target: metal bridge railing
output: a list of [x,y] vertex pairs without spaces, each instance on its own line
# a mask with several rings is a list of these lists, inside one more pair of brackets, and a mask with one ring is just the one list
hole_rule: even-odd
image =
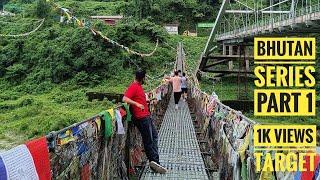
[[[268,179],[292,179],[295,175],[296,172],[284,172],[278,171],[273,173],[267,174],[264,172],[256,172],[256,160],[254,155],[253,136],[253,126],[257,123],[244,116],[241,112],[234,110],[220,102],[218,98],[215,94],[209,95],[205,93],[191,84],[190,90],[191,88],[192,99],[189,99],[190,109],[194,114],[195,126],[198,126],[198,140],[200,143],[200,149],[203,153],[203,157],[206,167],[208,170],[209,179],[247,179],[251,180],[256,179],[265,179],[262,177],[268,177]],[[318,174],[320,169],[316,170]],[[264,156],[262,161],[264,161]]]
[[[256,123],[246,117],[240,112],[236,111],[221,103],[215,94],[209,95],[194,86],[191,86],[192,99],[190,101],[191,106],[190,108],[195,114],[195,118],[196,126],[198,126],[198,140],[201,142],[200,147],[201,151],[207,153],[203,157],[207,168],[211,171],[209,173],[210,179],[241,179],[241,177],[245,179],[257,179],[255,171],[253,149],[253,140],[252,135],[253,131],[253,127]],[[241,165],[245,165],[247,173],[250,177],[243,177],[240,172]]]
[[316,13],[320,12],[320,5],[319,3],[308,6],[299,8],[300,9],[295,9],[294,12],[290,13],[281,14],[276,16],[272,18],[269,17],[271,16],[265,16],[260,19],[258,19],[255,23],[251,24],[250,21],[247,25],[247,23],[242,26],[227,32],[225,32],[225,29],[216,34],[215,39],[220,40],[239,37],[244,37],[248,35],[252,35],[254,33],[261,33],[261,31],[267,30],[271,30],[276,27],[280,28],[284,26],[290,25],[294,25],[296,22],[296,20],[300,18],[303,21],[299,23],[306,22],[311,19],[317,17]]
[[[33,157],[35,162],[40,160],[42,164],[46,160],[50,165],[45,169],[41,169],[38,174],[46,172],[51,175],[52,179],[120,179],[139,178],[143,170],[146,160],[143,150],[141,137],[139,132],[127,118],[130,113],[127,106],[120,105],[105,111],[110,114],[101,113],[93,117],[72,125],[61,130],[52,132],[42,139],[48,143],[36,144],[40,141],[33,140],[33,149],[39,151],[36,157]],[[156,125],[159,129],[171,94],[171,85],[163,84],[147,94],[150,101],[149,108]],[[19,167],[18,163],[13,166],[10,161],[2,161],[2,155],[12,159],[22,160],[22,154],[16,152],[24,145],[20,145],[18,149],[14,148],[0,154],[0,180],[3,175],[12,178],[12,174],[21,174],[21,168],[24,168],[23,173],[30,173],[30,169],[36,169],[28,166]],[[18,179],[24,177],[27,179],[35,179],[30,176],[23,174]],[[120,120],[123,127],[123,132],[121,132]],[[47,156],[47,159],[38,158]],[[3,171],[7,169],[6,173]]]
[[[146,160],[143,150],[142,142],[140,134],[131,122],[123,120],[123,123],[125,131],[124,135],[117,134],[117,125],[114,124],[112,136],[108,138],[104,137],[105,130],[102,125],[102,129],[99,131],[96,126],[87,126],[82,130],[81,135],[74,137],[74,139],[65,144],[61,145],[53,142],[61,142],[61,136],[58,134],[64,134],[70,130],[79,129],[83,124],[88,123],[95,122],[100,119],[102,124],[104,124],[103,116],[99,115],[88,120],[65,129],[55,134],[58,135],[49,139],[49,143],[53,145],[50,152],[52,172],[54,179],[74,179],[87,173],[86,177],[90,177],[90,179],[127,179],[130,177],[135,177],[139,178],[143,170]],[[155,125],[159,128],[170,97],[170,86],[163,84],[150,93],[148,95],[151,100],[149,108],[155,121]],[[161,93],[161,100],[159,101],[158,93]]]

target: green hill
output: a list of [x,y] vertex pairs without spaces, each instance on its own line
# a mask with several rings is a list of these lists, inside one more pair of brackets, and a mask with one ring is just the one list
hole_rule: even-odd
[[[126,17],[115,26],[109,26],[99,21],[90,20],[91,26],[100,31],[111,39],[136,51],[144,53],[149,53],[155,48],[157,38],[160,46],[152,57],[142,57],[129,54],[124,50],[105,41],[100,37],[94,36],[88,28],[80,28],[74,23],[59,23],[60,17],[60,11],[54,8],[43,0],[13,0],[5,4],[5,9],[17,15],[13,17],[0,17],[0,34],[21,34],[31,31],[38,26],[40,18],[45,18],[44,23],[39,30],[25,37],[2,37],[0,43],[0,87],[1,91],[0,98],[0,148],[7,148],[31,138],[45,134],[51,131],[59,129],[93,115],[113,105],[108,100],[88,102],[85,93],[89,91],[123,93],[126,87],[133,79],[133,73],[138,67],[145,68],[150,76],[149,81],[145,88],[149,90],[160,84],[157,80],[152,78],[171,70],[175,57],[175,47],[182,38],[169,36],[161,25],[170,21],[175,21],[183,18],[184,14],[180,14],[173,18],[175,13],[173,8],[171,13],[159,19],[152,15],[159,5],[161,13],[167,14],[169,10],[162,12],[162,8],[179,7],[182,13],[188,14],[200,6],[192,7],[196,1],[162,1],[165,3],[153,4],[151,10],[146,13],[143,19],[139,16],[135,16],[136,12],[143,11],[135,8],[137,1],[77,1],[73,0],[55,1],[59,5],[69,9],[77,18],[88,20],[91,15],[116,15],[121,14]],[[196,61],[202,48],[193,48],[196,42],[200,46],[205,42],[205,38],[183,38],[189,42],[188,55]],[[194,20],[208,17],[196,17],[197,13],[195,11],[195,16],[188,16]],[[188,21],[184,21],[183,27],[193,26],[187,25]],[[127,11],[130,6],[132,11]]]

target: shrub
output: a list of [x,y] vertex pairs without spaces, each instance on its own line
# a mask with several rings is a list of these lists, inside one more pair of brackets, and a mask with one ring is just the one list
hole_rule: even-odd
[[44,18],[48,16],[50,11],[51,11],[51,7],[50,4],[47,3],[46,0],[39,0],[37,1],[36,10],[36,15],[40,18]]
[[16,82],[20,81],[26,76],[26,72],[27,68],[22,64],[16,63],[18,64],[14,64],[6,68],[6,78],[11,81],[14,82],[14,81]]

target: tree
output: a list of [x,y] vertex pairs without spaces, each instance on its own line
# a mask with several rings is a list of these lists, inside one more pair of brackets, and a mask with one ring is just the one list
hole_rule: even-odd
[[47,0],[38,0],[36,8],[36,15],[40,18],[44,18],[48,16],[50,11],[50,5],[45,1]]
[[136,17],[140,18],[138,19],[143,19],[149,16],[151,12],[152,4],[153,6],[153,1],[151,0],[134,0],[134,2],[136,13]]
[[2,11],[4,9],[4,5],[10,0],[1,0],[0,5],[0,10]]

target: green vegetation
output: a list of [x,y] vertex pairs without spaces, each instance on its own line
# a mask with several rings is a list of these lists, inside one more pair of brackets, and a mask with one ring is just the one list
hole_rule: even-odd
[[154,22],[161,24],[166,23],[179,23],[180,32],[183,32],[185,30],[195,30],[197,22],[213,22],[215,16],[215,12],[219,9],[218,2],[220,1],[214,0],[161,0],[157,1],[149,0],[132,0],[127,2],[124,6],[123,10],[127,16],[133,16],[139,19],[147,18]]
[[[0,98],[1,99],[0,108],[0,119],[2,124],[0,128],[0,138],[3,141],[13,141],[16,143],[20,143],[24,141],[47,133],[52,130],[57,130],[94,115],[106,108],[111,106],[111,103],[107,101],[95,102],[88,102],[85,96],[86,89],[83,88],[78,90],[76,87],[54,87],[51,91],[44,94],[31,95],[19,93],[14,91],[6,90],[2,94]],[[6,148],[7,144],[3,143],[3,145],[0,140],[0,148]]]
[[[94,1],[88,0],[66,0],[54,1],[67,8],[80,19],[88,20],[89,16],[98,15],[117,15],[121,14],[126,17],[115,26],[108,26],[99,21],[91,21],[91,25],[108,37],[134,50],[145,53],[150,53],[154,49],[157,38],[160,46],[152,57],[141,57],[129,54],[125,51],[105,41],[100,37],[93,36],[89,29],[83,28],[78,28],[76,24],[59,24],[60,12],[47,4],[45,0],[12,0],[5,5],[5,9],[16,14],[16,17],[0,17],[0,34],[17,34],[29,32],[39,25],[39,18],[45,18],[43,26],[36,32],[30,36],[18,38],[1,38],[0,45],[0,124],[0,149],[10,147],[31,138],[43,135],[59,129],[92,116],[114,105],[108,100],[88,102],[85,93],[91,91],[118,93],[123,93],[128,85],[133,79],[133,72],[139,67],[146,69],[150,77],[145,88],[150,90],[159,84],[159,77],[163,72],[167,73],[172,70],[172,63],[175,59],[177,42],[183,42],[188,63],[188,71],[193,72],[197,67],[200,55],[208,38],[200,37],[169,36],[162,27],[162,24],[180,22],[180,32],[187,30],[195,30],[197,22],[213,22],[216,11],[219,7],[218,1],[208,0],[161,0],[157,1],[145,0],[115,0],[111,1],[107,0]],[[210,79],[203,78],[200,88],[209,93],[216,91],[221,100],[237,98],[237,78],[231,78],[218,82],[214,87]],[[317,118],[290,118],[290,123],[316,123]],[[251,118],[260,122],[271,122],[286,121],[286,117],[282,119],[276,118]],[[252,90],[253,83],[248,83],[248,88]],[[248,93],[249,99],[252,99],[252,93]],[[319,82],[316,89],[320,91]]]
[[214,82],[208,78],[204,77],[203,78],[200,84],[202,90],[209,93],[210,94],[213,90],[218,95],[219,99],[224,100],[234,100],[238,99],[238,96],[240,96],[240,99],[247,100],[253,100],[253,91],[255,87],[254,88],[253,78],[247,78],[247,88],[246,90],[245,83],[242,77],[241,77],[238,85],[238,77],[236,76],[230,76],[228,77],[224,77],[218,81]]
[[[1,38],[0,45],[0,86],[2,91],[0,97],[0,121],[2,125],[0,129],[0,148],[6,148],[34,137],[46,134],[50,131],[59,129],[94,115],[107,108],[111,107],[112,103],[106,100],[99,102],[88,102],[85,92],[92,91],[123,93],[126,87],[133,79],[133,73],[138,67],[146,68],[151,77],[162,73],[170,62],[174,61],[175,54],[171,48],[163,43],[169,38],[163,28],[147,20],[137,21],[133,19],[125,19],[114,27],[107,26],[99,21],[93,21],[94,26],[112,39],[137,51],[150,53],[154,48],[156,39],[160,40],[160,44],[154,56],[143,58],[129,54],[118,47],[104,41],[99,37],[95,37],[88,29],[80,28],[73,24],[59,24],[59,13],[52,11],[46,11],[45,5],[40,5],[46,1],[42,0],[21,5],[21,1],[13,1],[5,6],[12,7],[19,6],[22,11],[14,17],[0,17],[0,34],[18,34],[30,31],[40,24],[35,19],[46,17],[44,25],[35,33],[27,37],[15,38]],[[116,14],[114,6],[119,5],[123,2],[86,2],[66,1],[61,3],[71,7],[75,6],[75,12],[85,16],[90,15],[89,10],[94,15],[105,13],[105,15]],[[151,80],[150,84],[145,87],[150,90],[159,84]],[[25,12],[30,12],[26,17]]]
[[[133,79],[133,72],[139,67],[147,69],[149,76],[146,89],[150,90],[160,83],[157,77],[164,72],[168,74],[175,59],[176,46],[179,41],[184,41],[187,55],[194,68],[207,38],[195,38],[175,36],[169,36],[160,25],[164,23],[172,23],[183,19],[182,26],[187,28],[193,26],[195,21],[202,21],[214,17],[207,13],[201,14],[203,10],[196,0],[177,1],[165,0],[153,3],[153,10],[159,5],[161,14],[154,15],[155,11],[144,12],[148,14],[144,19],[131,13],[141,11],[136,1],[94,1],[68,0],[54,1],[68,9],[80,19],[87,19],[93,15],[115,15],[122,14],[127,16],[115,26],[108,26],[99,21],[91,21],[91,25],[108,37],[138,52],[149,53],[154,49],[156,40],[159,39],[159,46],[155,54],[151,57],[142,58],[138,56],[129,54],[125,51],[105,41],[100,37],[93,36],[87,28],[78,28],[76,24],[59,24],[60,12],[44,0],[13,0],[4,5],[6,10],[16,13],[16,17],[0,17],[0,34],[19,34],[31,31],[40,24],[39,18],[45,18],[43,26],[35,33],[25,37],[15,38],[1,38],[0,45],[0,88],[2,92],[0,96],[0,121],[2,125],[0,129],[0,149],[10,147],[31,138],[43,135],[92,116],[114,104],[106,100],[100,101],[88,102],[85,92],[92,91],[123,93],[127,86]],[[206,11],[212,13],[212,6],[203,1],[201,5],[206,5]],[[193,21],[189,22],[184,19],[185,15]],[[176,15],[177,11],[182,14]]]

